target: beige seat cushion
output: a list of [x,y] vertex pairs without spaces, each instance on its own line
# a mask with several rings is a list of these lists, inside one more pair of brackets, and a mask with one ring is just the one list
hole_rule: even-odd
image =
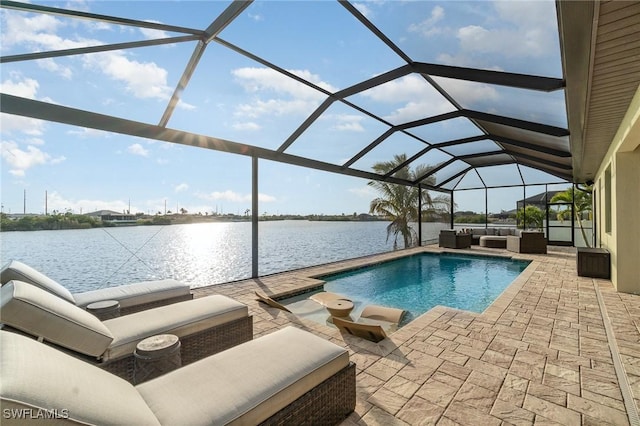
[[36,286],[23,282],[13,280],[3,285],[0,290],[1,299],[0,304],[0,321],[10,326],[36,337],[42,337],[46,340],[80,353],[97,357],[102,355],[112,341],[114,337],[105,325],[93,315],[82,309]]
[[124,308],[187,295],[190,293],[190,285],[172,279],[165,279],[167,280],[148,281],[113,287],[72,294],[76,304],[81,307],[85,307],[90,304],[95,302],[109,300],[118,300],[121,308]]
[[[0,331],[0,369],[2,376],[0,383],[0,411],[30,409],[33,416],[48,410],[57,410],[59,423],[104,425],[108,424],[135,425],[156,425],[160,424],[145,402],[133,386],[116,376],[27,337],[5,331]],[[25,424],[25,419],[10,419],[3,415],[2,424]],[[48,424],[56,423],[50,419],[42,421]]]
[[71,303],[75,304],[76,302],[70,291],[60,284],[31,267],[21,262],[13,260],[4,266],[0,274],[1,283],[4,284],[10,281],[15,280],[29,283],[60,297]]
[[172,334],[181,337],[231,321],[243,318],[248,316],[248,306],[222,295],[213,295],[206,297],[190,300],[135,313],[117,318],[107,320],[103,323],[115,338],[104,354],[103,360],[115,359],[133,353],[138,342],[147,337],[158,334]]
[[307,332],[289,327],[219,353],[137,386],[139,392],[162,424],[257,424],[271,416],[317,385],[347,366],[349,362],[348,350]]

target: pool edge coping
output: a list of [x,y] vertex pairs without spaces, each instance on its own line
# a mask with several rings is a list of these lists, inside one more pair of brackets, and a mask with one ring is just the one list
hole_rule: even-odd
[[[374,255],[366,262],[354,266],[346,264],[341,265],[331,264],[308,268],[293,273],[301,278],[315,280],[316,282],[301,286],[294,289],[276,293],[269,296],[276,300],[280,300],[309,292],[322,287],[325,282],[318,277],[355,270],[423,253],[438,254],[447,253],[468,255],[478,257],[489,257],[529,261],[529,265],[516,277],[484,311],[480,313],[464,310],[438,304],[388,336],[388,338],[374,345],[386,353],[384,341],[388,340],[392,342],[392,346],[404,343],[421,329],[435,321],[447,312],[461,312],[493,322],[497,321],[541,263],[540,261],[528,256],[515,253],[475,253],[465,250],[449,250],[431,246],[422,246],[409,251],[390,252],[379,255]],[[317,268],[324,268],[331,269],[331,272],[312,272]],[[308,320],[295,316],[305,324]],[[359,262],[367,259],[358,257]],[[305,275],[301,272],[310,272]],[[389,353],[394,350],[390,348]]]

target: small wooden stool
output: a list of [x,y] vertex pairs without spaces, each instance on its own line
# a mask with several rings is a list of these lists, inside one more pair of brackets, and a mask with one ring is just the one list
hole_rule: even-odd
[[106,300],[92,303],[86,306],[86,310],[96,316],[99,320],[103,321],[109,319],[115,318],[120,316],[120,305],[118,301],[114,300]]
[[139,342],[134,353],[135,366],[134,364],[134,384],[138,384],[159,376],[175,369],[181,367],[181,358],[180,349],[181,345],[178,337],[170,334],[163,334],[149,337]]

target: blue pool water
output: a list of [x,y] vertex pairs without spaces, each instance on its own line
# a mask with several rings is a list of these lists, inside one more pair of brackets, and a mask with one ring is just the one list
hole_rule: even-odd
[[513,280],[528,266],[529,262],[504,258],[447,254],[434,254],[424,253],[359,269],[323,277],[326,282],[323,290],[345,295],[355,303],[354,314],[368,304],[374,304],[404,309],[408,312],[403,321],[406,324],[435,306],[442,305],[480,313],[490,305]]

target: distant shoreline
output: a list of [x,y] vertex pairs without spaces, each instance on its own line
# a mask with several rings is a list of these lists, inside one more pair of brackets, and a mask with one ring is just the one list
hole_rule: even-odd
[[[200,223],[251,222],[252,216],[228,215],[176,214],[151,216],[147,215],[136,215],[134,220],[118,221],[103,221],[84,215],[67,214],[52,215],[24,215],[19,218],[12,218],[3,213],[0,228],[0,232],[78,229],[87,229],[105,227],[143,226]],[[363,222],[386,221],[387,219],[366,214],[340,215],[321,215],[260,215],[258,221],[281,221],[288,220],[346,222]]]

